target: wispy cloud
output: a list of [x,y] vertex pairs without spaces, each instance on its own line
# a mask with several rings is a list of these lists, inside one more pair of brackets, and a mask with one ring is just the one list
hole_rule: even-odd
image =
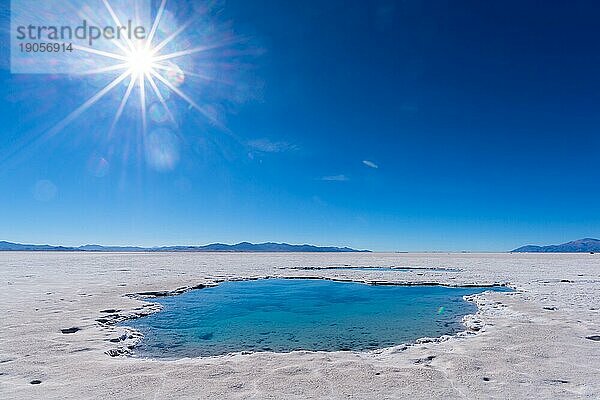
[[340,182],[345,181],[349,181],[349,179],[346,175],[340,174],[341,175],[337,175],[325,176],[320,179],[323,181],[336,181]]
[[367,166],[371,168],[378,169],[379,167],[378,165],[371,161],[367,160],[363,160],[362,163]]
[[273,141],[267,138],[261,138],[248,141],[247,145],[254,150],[265,153],[278,153],[287,151],[296,150],[298,146],[282,141]]

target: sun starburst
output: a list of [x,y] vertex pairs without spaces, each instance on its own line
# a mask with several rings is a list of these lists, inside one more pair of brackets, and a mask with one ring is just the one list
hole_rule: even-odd
[[[120,72],[116,77],[68,115],[48,132],[52,134],[59,132],[90,108],[122,82],[130,81],[120,101],[110,127],[110,134],[114,130],[134,90],[139,93],[140,115],[144,134],[147,126],[146,118],[147,114],[148,95],[151,91],[163,108],[170,121],[176,123],[173,115],[160,89],[176,94],[192,108],[204,113],[203,109],[188,95],[167,78],[171,73],[184,75],[188,72],[177,66],[176,59],[208,50],[208,46],[195,47],[169,53],[164,51],[167,47],[171,43],[190,25],[191,21],[186,22],[160,42],[155,44],[156,34],[166,7],[167,0],[162,0],[147,37],[143,40],[134,41],[126,37],[119,40],[111,40],[117,51],[107,51],[79,45],[73,45],[73,49],[103,58],[111,63],[110,65],[87,71],[85,75],[97,75]],[[116,26],[121,26],[121,21],[108,0],[101,0]]]

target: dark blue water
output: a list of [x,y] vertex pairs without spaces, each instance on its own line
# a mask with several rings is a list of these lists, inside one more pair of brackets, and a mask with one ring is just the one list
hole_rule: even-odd
[[[157,299],[164,307],[161,312],[125,323],[143,332],[145,337],[136,349],[138,355],[156,357],[186,357],[219,355],[241,351],[267,351],[286,352],[294,350],[363,350],[387,347],[413,341],[421,337],[455,333],[464,329],[461,320],[462,316],[476,312],[476,306],[463,300],[462,296],[482,292],[491,288],[454,288],[435,286],[373,286],[364,284],[311,279],[264,279],[251,281],[225,282],[215,287],[191,291],[181,295]],[[508,290],[505,288],[495,288],[491,290]]]

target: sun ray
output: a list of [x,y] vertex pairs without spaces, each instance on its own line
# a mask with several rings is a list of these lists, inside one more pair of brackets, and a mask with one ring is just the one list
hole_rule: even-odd
[[[140,26],[140,13],[139,6],[140,2],[138,1],[134,1],[133,4],[133,11],[134,17],[133,15],[134,20],[133,21],[135,26]],[[135,40],[137,41],[133,41],[134,47],[135,48],[137,48],[137,44],[139,43],[139,39]]]
[[135,85],[136,81],[130,73],[130,81],[116,113],[111,125],[109,133],[109,137],[112,136],[117,123],[119,120],[124,110],[124,108],[128,100]]
[[82,73],[82,75],[86,75],[99,74],[116,70],[128,68],[130,64],[126,63],[121,63],[123,64],[118,64],[110,66],[95,69],[87,71]]
[[121,55],[114,53],[111,52],[98,50],[83,46],[73,44],[71,48],[102,56],[109,58],[117,59],[123,61],[127,61],[130,59],[125,55]]
[[51,129],[47,134],[51,136],[59,132],[90,107],[94,104],[116,86],[130,75],[130,71],[126,71],[120,75],[100,90],[93,96],[72,112],[66,117]]
[[142,130],[144,137],[147,131],[146,110],[146,106],[145,83],[145,79],[143,73],[138,73],[139,84],[140,102],[142,122]]
[[220,122],[216,120],[211,116],[203,109],[192,99],[179,89],[161,75],[155,71],[151,69],[150,73],[156,77],[160,81],[172,91],[188,103],[192,107],[201,113],[214,124],[218,126],[222,126]]
[[154,36],[159,25],[165,8],[167,0],[162,0],[158,10],[151,29],[148,35],[148,37],[146,41],[146,49],[149,49],[153,40]]
[[156,54],[172,41],[188,27],[195,19],[194,17],[186,22],[175,31],[156,46],[151,49],[152,53],[152,54]]
[[[111,40],[110,42],[120,49],[125,55],[129,50],[126,47],[121,44],[121,40]],[[86,20],[91,22],[93,24],[98,26],[101,25],[97,23],[94,17],[95,15],[91,16],[93,15],[86,14],[85,17]]]
[[181,57],[211,50],[224,46],[227,43],[223,42],[225,43],[213,44],[215,45],[200,46],[193,48],[179,51],[163,55],[158,56],[154,57],[157,62],[169,60],[175,58]]
[[155,71],[151,70],[150,73],[156,77],[160,81],[189,104],[191,106],[195,108],[200,112],[204,112],[200,106],[192,99],[180,90],[161,75]]
[[120,40],[111,40],[112,43],[117,47],[125,54],[127,54],[129,51],[129,49],[124,46],[121,42]]
[[[104,4],[116,25],[116,26],[120,26],[123,24],[121,24],[119,19],[115,12],[109,3],[108,0],[102,0]],[[125,37],[125,40],[128,45],[130,50],[132,51],[134,50],[134,46],[130,39],[127,37]]]
[[171,67],[167,65],[157,64],[156,63],[152,66],[156,69],[168,71],[172,72],[176,72],[180,70],[185,76],[191,76],[199,78],[208,81],[214,82],[218,82],[231,85],[232,83],[227,81],[215,78],[207,75],[194,72],[184,69],[178,68],[178,69]]
[[175,119],[170,110],[160,91],[151,75],[152,74],[147,74],[147,78],[150,85],[159,101],[165,110],[170,120],[173,124],[177,124],[176,123]]

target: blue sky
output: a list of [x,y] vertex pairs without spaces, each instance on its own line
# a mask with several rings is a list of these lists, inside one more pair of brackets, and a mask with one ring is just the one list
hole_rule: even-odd
[[[556,243],[584,237],[600,237],[599,145],[600,61],[598,46],[600,6],[592,2],[544,2],[416,1],[238,1],[218,2],[199,23],[216,25],[217,31],[240,39],[232,47],[191,58],[188,68],[209,73],[215,79],[205,82],[187,76],[182,86],[218,123],[174,97],[172,103],[178,123],[173,141],[159,141],[158,159],[147,148],[150,138],[141,139],[134,99],[112,138],[107,133],[124,87],[102,100],[59,133],[45,136],[49,129],[113,78],[58,75],[12,75],[9,70],[7,20],[3,11],[0,136],[0,240],[71,245],[88,243],[152,245],[278,241],[348,246],[377,250],[504,251],[527,243]],[[189,4],[173,2],[173,16],[186,15]],[[210,40],[194,26],[190,41]]]

